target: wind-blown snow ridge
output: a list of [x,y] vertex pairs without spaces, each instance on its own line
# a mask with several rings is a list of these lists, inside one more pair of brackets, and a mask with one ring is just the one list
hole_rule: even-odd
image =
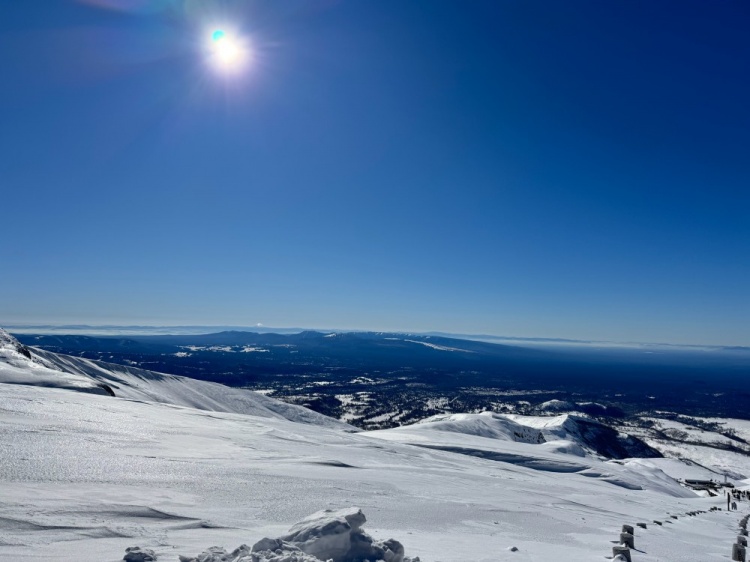
[[31,349],[21,344],[7,332],[0,328],[0,382],[4,383],[51,387],[73,390],[98,394],[111,394],[105,385],[87,376],[72,372],[65,372],[57,370],[54,366],[33,353]]

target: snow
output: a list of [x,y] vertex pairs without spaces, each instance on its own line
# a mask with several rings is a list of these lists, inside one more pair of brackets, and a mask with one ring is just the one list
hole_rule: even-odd
[[220,547],[212,547],[196,557],[180,557],[180,562],[320,562],[319,558],[308,555],[298,550],[294,550],[288,547],[284,551],[280,548],[273,550],[268,549],[254,552],[246,545],[242,545],[230,553]]
[[735,435],[750,443],[750,420],[715,418],[697,418],[706,422],[719,424],[726,430],[732,431]]
[[123,559],[126,562],[154,562],[156,559],[156,555],[152,550],[146,549],[142,549],[136,546],[137,547],[129,547],[126,549],[126,553]]
[[[569,418],[495,417],[491,415],[444,416],[400,430],[353,433],[348,426],[247,391],[199,385],[197,381],[38,352],[27,358],[10,340],[2,340],[0,365],[0,388],[0,560],[99,562],[121,560],[128,547],[154,552],[159,561],[204,560],[194,556],[217,544],[211,555],[233,554],[236,545],[282,545],[260,541],[273,536],[291,545],[286,549],[249,551],[255,562],[314,562],[309,553],[291,550],[307,543],[316,527],[327,546],[318,553],[326,557],[335,547],[343,551],[346,541],[319,531],[349,513],[357,518],[357,505],[367,514],[371,545],[385,544],[393,536],[408,554],[428,562],[579,561],[609,557],[623,523],[665,521],[636,531],[637,562],[727,560],[740,518],[748,512],[748,501],[739,502],[739,512],[707,511],[725,503],[722,498],[703,498],[680,486],[662,470],[662,460],[642,459],[604,461],[589,452],[573,455],[576,435],[556,439]],[[111,385],[118,397],[82,391],[104,382]],[[68,386],[69,376],[80,382],[74,393]],[[534,443],[534,433],[542,433],[546,442]],[[204,407],[198,410],[185,403],[192,400]],[[685,513],[706,511],[691,518]]]
[[[628,429],[631,433],[637,435],[649,445],[666,456],[679,459],[692,466],[703,467],[703,474],[710,473],[712,478],[716,480],[723,479],[724,473],[736,481],[750,477],[750,448],[747,444],[735,441],[715,432],[708,431],[676,421],[659,418],[643,418],[653,422],[656,428],[681,441],[676,441],[655,438],[651,432],[635,427]],[[750,422],[742,420],[710,418],[705,420],[719,423],[725,430],[732,431],[743,439]],[[678,466],[678,470],[685,470]]]
[[61,388],[100,394],[107,394],[106,390],[100,384],[88,377],[72,372],[60,372],[52,365],[31,353],[29,349],[22,345],[5,331],[0,328],[0,382],[14,384]]
[[[380,560],[384,562],[411,562],[410,558],[405,558],[403,545],[393,539],[382,541],[375,540],[361,528],[366,519],[362,511],[358,507],[338,510],[322,510],[307,517],[292,527],[287,535],[278,539],[264,538],[254,544],[252,548],[242,545],[230,553],[220,547],[212,547],[196,557],[181,557],[181,562],[318,562],[322,560],[332,562],[360,562],[364,560]],[[417,557],[413,562],[420,562]]]
[[540,409],[548,411],[570,411],[574,410],[576,406],[571,402],[554,399],[552,400],[546,401],[540,404]]
[[707,431],[678,421],[656,418],[643,417],[644,420],[653,422],[655,427],[669,436],[674,436],[680,439],[696,443],[730,445],[738,445],[737,442],[722,435],[711,431]]
[[[539,418],[526,416],[504,415],[486,412],[479,414],[458,414],[433,416],[413,425],[384,430],[368,431],[365,435],[393,442],[406,443],[429,449],[448,451],[458,454],[481,458],[546,473],[562,473],[577,474],[587,478],[595,478],[632,490],[651,489],[679,497],[695,497],[694,493],[684,488],[654,466],[646,467],[638,465],[635,469],[629,464],[602,460],[575,440],[569,426],[570,416],[565,415],[552,418]],[[546,442],[545,435],[556,438]],[[569,439],[559,439],[564,435]],[[527,423],[520,425],[519,420]]]
[[473,351],[452,347],[442,346],[440,345],[422,341],[405,339],[403,341],[411,343],[419,344],[430,348],[435,350],[444,351],[455,352],[472,353],[476,353]]
[[425,404],[426,408],[432,410],[436,410],[447,409],[450,402],[449,398],[445,397],[440,397],[438,398],[430,398],[426,400]]
[[354,430],[352,427],[302,407],[284,403],[246,389],[227,387],[219,384],[149,371],[137,368],[111,364],[34,349],[30,350],[31,358],[24,357],[16,348],[21,345],[4,331],[0,336],[0,383],[20,384],[61,388],[101,394],[109,394],[106,387],[118,397],[134,400],[156,402],[211,411],[290,419],[294,421]]
[[672,478],[683,481],[688,479],[697,480],[713,480],[717,482],[723,482],[723,474],[715,469],[699,465],[693,462],[672,458],[651,458],[647,459],[630,459],[621,462],[627,462],[634,469],[638,470],[639,468],[648,470],[652,468],[657,468]]

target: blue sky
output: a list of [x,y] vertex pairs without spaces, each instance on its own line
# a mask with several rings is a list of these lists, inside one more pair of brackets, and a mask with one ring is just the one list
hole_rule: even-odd
[[[422,330],[629,341],[750,345],[750,38],[746,29],[750,8],[746,2],[571,2],[399,0],[303,1],[51,0],[0,3],[0,215],[4,242],[0,262],[0,322],[269,325],[388,330]],[[219,26],[250,42],[253,60],[239,72],[224,74],[209,65],[203,44]]]

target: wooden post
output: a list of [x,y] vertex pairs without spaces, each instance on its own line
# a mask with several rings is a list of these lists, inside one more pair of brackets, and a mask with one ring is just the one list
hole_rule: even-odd
[[638,525],[637,526],[644,529],[647,529],[647,524],[645,523],[640,522],[636,524]]
[[625,546],[612,546],[613,555],[613,559],[620,555],[628,562],[632,562],[629,548]]
[[623,533],[627,533],[633,535],[634,535],[634,530],[633,526],[629,525],[623,525],[622,528],[621,532]]
[[747,537],[743,536],[744,535],[739,535],[737,538],[736,543],[742,546],[748,547],[747,546]]
[[621,543],[626,546],[633,549],[635,548],[634,543],[634,537],[632,534],[628,533],[621,533],[620,536],[620,543]]
[[746,550],[744,546],[738,544],[734,544],[732,550],[732,560],[736,562],[746,562]]

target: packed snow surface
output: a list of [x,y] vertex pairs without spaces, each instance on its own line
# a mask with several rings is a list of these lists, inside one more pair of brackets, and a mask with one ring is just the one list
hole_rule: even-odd
[[[314,538],[314,528],[326,528],[325,517],[340,518],[342,509],[357,506],[367,513],[370,545],[402,545],[406,554],[428,562],[563,561],[599,560],[611,554],[623,524],[648,523],[648,528],[636,530],[635,562],[724,560],[728,557],[740,517],[748,513],[748,502],[740,502],[740,512],[708,511],[726,504],[722,497],[702,498],[678,485],[657,466],[642,460],[603,461],[594,454],[533,442],[534,431],[559,437],[554,428],[512,419],[484,426],[471,418],[472,432],[430,428],[430,422],[403,430],[413,438],[391,437],[399,433],[353,433],[347,425],[287,408],[266,397],[225,398],[238,389],[192,387],[188,381],[120,367],[112,372],[103,364],[37,353],[30,358],[10,340],[4,341],[0,365],[0,391],[0,560],[115,562],[130,548],[153,553],[160,562],[194,558],[212,545],[231,555],[237,545],[256,545],[266,537],[276,537],[312,557],[299,546]],[[291,560],[293,550],[263,550],[263,562]],[[330,549],[345,550],[347,541],[318,532]],[[110,385],[116,396],[71,390],[96,389],[98,384]],[[168,400],[187,401],[187,387],[201,408]]]

